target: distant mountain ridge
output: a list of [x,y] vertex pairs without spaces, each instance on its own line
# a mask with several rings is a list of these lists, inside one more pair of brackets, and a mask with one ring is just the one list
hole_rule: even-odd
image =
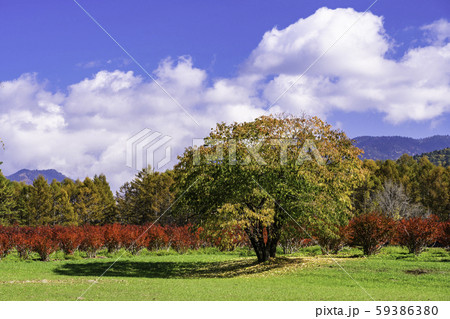
[[366,136],[362,136],[354,138],[354,145],[362,149],[364,152],[362,159],[385,160],[390,159],[395,160],[405,153],[412,156],[444,149],[450,147],[450,135],[436,135],[431,137],[416,139],[407,137],[395,136],[382,136],[378,137]]
[[48,182],[52,182],[53,178],[60,182],[67,178],[69,178],[54,169],[40,170],[35,170],[23,169],[15,173],[5,177],[12,181],[23,182],[29,185],[31,185],[36,178],[41,174]]
[[425,156],[429,159],[429,161],[435,165],[440,165],[444,167],[449,167],[450,165],[450,148],[446,148],[444,149],[435,151],[427,153],[423,153],[419,155],[415,155],[413,158],[416,160],[421,160],[419,159]]

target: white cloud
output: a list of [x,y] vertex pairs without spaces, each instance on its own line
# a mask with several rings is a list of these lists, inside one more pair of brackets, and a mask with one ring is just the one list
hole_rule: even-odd
[[[391,60],[385,57],[393,45],[383,27],[383,18],[369,13],[364,15],[351,9],[339,9],[333,10],[322,8],[313,15],[305,19],[301,19],[283,30],[274,29],[266,33],[258,46],[250,55],[245,71],[261,75],[260,81],[264,83],[263,96],[270,103],[275,100],[294,83],[293,87],[277,101],[274,110],[286,110],[292,112],[304,111],[311,114],[325,117],[334,110],[361,111],[375,110],[384,113],[387,121],[397,123],[408,120],[429,120],[450,111],[449,94],[450,45],[444,45],[442,39],[448,23],[442,20],[426,27],[430,33],[437,34],[438,41],[429,46],[416,48],[406,53],[400,61]],[[327,52],[300,80],[298,76],[312,64],[323,52]],[[359,22],[353,27],[348,29],[355,21]],[[341,39],[334,45],[336,39]]]
[[[130,71],[102,71],[68,87],[68,93],[52,92],[32,74],[25,74],[14,80],[3,82],[0,88],[0,136],[6,144],[6,151],[0,151],[4,172],[11,173],[22,168],[54,168],[74,178],[105,173],[115,190],[134,175],[135,171],[125,166],[125,140],[145,127],[173,137],[171,144],[174,156],[191,144],[191,139],[204,137],[216,123],[251,120],[265,113],[286,111],[296,114],[304,112],[325,117],[335,110],[364,112],[379,111],[392,123],[429,120],[433,123],[449,111],[450,91],[450,44],[446,43],[448,39],[448,22],[441,20],[424,27],[430,45],[413,49],[397,61],[387,59],[386,54],[393,45],[383,28],[383,18],[369,13],[364,15],[351,9],[331,9],[322,8],[312,15],[280,30],[276,28],[265,33],[261,41],[245,62],[238,76],[213,80],[209,86],[207,71],[195,67],[189,57],[181,57],[176,60],[164,59],[153,73],[156,80],[199,122],[199,126],[155,83],[144,75],[140,76]],[[352,28],[298,81],[298,76],[319,56],[331,46],[358,18],[358,23]],[[296,80],[295,85],[273,106],[269,108],[272,102]]]
[[434,21],[433,23],[423,26],[422,29],[428,33],[428,40],[429,42],[439,46],[444,45],[444,44],[449,42],[450,38],[450,23],[444,19],[439,19],[441,20]]

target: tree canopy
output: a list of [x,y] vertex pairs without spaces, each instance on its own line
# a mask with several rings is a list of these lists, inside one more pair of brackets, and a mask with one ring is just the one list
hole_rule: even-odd
[[336,230],[333,225],[346,223],[351,213],[351,195],[354,188],[361,183],[364,177],[364,170],[358,157],[360,150],[353,146],[351,140],[341,131],[333,130],[331,126],[316,117],[295,117],[289,115],[263,116],[252,122],[226,124],[221,122],[209,135],[201,146],[187,148],[175,168],[176,184],[184,193],[180,201],[184,206],[184,211],[199,220],[225,225],[236,224],[243,228],[250,240],[260,262],[275,256],[282,226],[291,218],[302,226],[315,225],[321,227],[326,236],[332,236]]

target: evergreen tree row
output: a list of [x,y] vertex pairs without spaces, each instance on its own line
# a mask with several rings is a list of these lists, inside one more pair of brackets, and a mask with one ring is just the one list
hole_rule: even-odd
[[39,176],[31,185],[10,181],[0,174],[0,223],[4,225],[11,225],[15,224],[36,226],[41,225],[62,225],[101,224],[113,222],[117,215],[117,210],[114,197],[104,175],[96,176],[92,179],[87,178],[83,181],[66,179],[61,183],[55,180],[49,184],[43,176]]
[[96,176],[92,179],[88,177],[83,181],[66,179],[61,182],[54,180],[49,184],[43,176],[39,176],[31,185],[10,181],[3,176],[0,170],[0,225],[27,225],[31,226],[50,225],[100,225],[116,223],[141,225],[156,221],[163,222],[171,220],[169,214],[164,214],[169,208],[174,196],[172,191],[173,181],[171,172],[164,173],[154,172],[150,169],[144,169],[138,173],[133,181],[125,183],[115,198],[106,179],[105,175]]

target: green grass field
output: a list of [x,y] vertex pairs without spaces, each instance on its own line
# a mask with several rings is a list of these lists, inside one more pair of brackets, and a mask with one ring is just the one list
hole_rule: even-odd
[[0,300],[75,300],[91,286],[81,299],[86,300],[371,300],[362,287],[376,300],[450,300],[450,254],[443,249],[433,248],[416,257],[397,247],[387,247],[378,255],[368,258],[361,257],[361,251],[354,249],[348,249],[333,257],[344,268],[348,275],[329,257],[320,255],[318,247],[309,247],[296,254],[279,257],[275,260],[259,265],[255,263],[256,258],[245,250],[228,253],[219,253],[213,250],[206,250],[181,254],[170,252],[142,252],[137,256],[131,256],[127,253],[95,284],[95,279],[102,274],[121,253],[110,255],[103,252],[95,259],[86,259],[78,254],[65,259],[61,252],[54,254],[51,262],[20,261],[14,253],[0,262]]

